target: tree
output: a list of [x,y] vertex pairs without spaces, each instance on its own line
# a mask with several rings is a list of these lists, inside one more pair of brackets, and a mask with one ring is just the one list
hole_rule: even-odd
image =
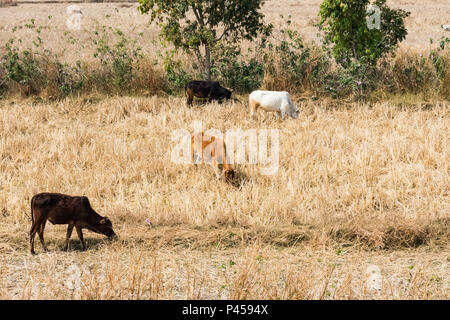
[[190,54],[194,54],[203,70],[205,80],[210,80],[211,74],[211,52],[218,43],[236,43],[244,39],[251,40],[261,33],[268,35],[271,31],[272,26],[263,24],[264,17],[260,10],[265,0],[139,0],[138,10],[142,13],[151,13],[151,21],[158,21],[161,28],[160,37],[174,45],[176,49],[180,48]]
[[[354,60],[361,62],[365,62],[374,65],[379,58],[386,53],[393,52],[399,43],[406,38],[407,32],[403,20],[411,14],[401,9],[390,9],[386,4],[386,0],[376,0],[373,5],[380,10],[373,12],[368,11],[369,0],[326,0],[321,4],[320,11],[321,20],[319,26],[325,33],[325,44],[334,43],[332,51],[336,61],[345,67],[349,65]],[[372,18],[379,18],[379,27],[370,27],[368,22]],[[374,14],[379,14],[379,17],[374,17]]]

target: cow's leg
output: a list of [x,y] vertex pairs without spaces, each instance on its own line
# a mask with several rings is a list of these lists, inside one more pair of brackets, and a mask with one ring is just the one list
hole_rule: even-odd
[[188,107],[191,107],[192,106],[193,98],[194,97],[188,96],[188,101],[187,99]]
[[217,179],[220,179],[222,175],[222,172],[221,171],[217,165],[213,165],[214,171]]
[[216,175],[217,179],[220,179],[222,175],[221,173],[221,169],[220,169],[219,165],[216,160],[216,155],[214,151],[212,151],[211,156],[212,156],[211,163],[212,166]]
[[254,120],[256,117],[256,112],[258,107],[258,103],[255,101],[251,100],[250,102],[251,110],[251,116]]
[[86,250],[86,245],[84,240],[81,226],[76,225],[76,230],[79,238],[82,245],[83,250]]
[[71,236],[74,225],[73,224],[69,224],[68,227],[66,235],[66,240],[64,248],[64,251],[68,251],[69,245],[69,240]]
[[221,179],[224,175],[224,168],[223,164],[219,164],[217,165],[216,163],[216,175],[218,179]]
[[289,105],[285,105],[287,104],[283,105],[280,109],[280,113],[279,111],[280,117],[280,119],[283,120],[284,120],[284,119],[288,113],[289,111]]
[[41,224],[39,228],[39,232],[38,232],[40,240],[41,243],[44,249],[44,251],[48,251],[47,247],[46,247],[44,239],[44,231],[47,220],[44,220]]
[[34,223],[31,228],[30,233],[30,250],[31,254],[35,254],[34,247],[34,238],[37,231],[37,227],[36,223]]
[[[194,137],[194,140],[191,140],[191,150],[192,158],[192,162],[196,167],[200,162],[201,164],[202,157],[195,151],[199,151],[197,147],[196,149],[195,143],[196,139]],[[202,153],[202,148],[200,143],[200,154]],[[199,142],[201,143],[203,142]]]
[[193,140],[191,140],[191,151],[192,159],[192,163],[195,164],[195,151],[194,149],[195,139]]
[[210,88],[209,92],[206,96],[208,104],[209,103],[211,103],[213,99],[212,100],[213,92],[212,88]]
[[35,254],[34,247],[34,240],[36,233],[40,230],[40,226],[42,222],[42,218],[36,218],[41,216],[41,214],[39,214],[34,216],[35,218],[35,219],[30,231],[30,252],[33,254]]

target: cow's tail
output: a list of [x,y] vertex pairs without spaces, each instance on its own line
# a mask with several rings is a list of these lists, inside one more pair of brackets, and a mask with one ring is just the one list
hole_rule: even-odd
[[31,208],[30,213],[31,211],[31,217],[32,223],[34,226],[34,214],[33,210],[35,199],[34,195],[33,198],[31,200]]
[[[31,211],[31,225],[34,226],[34,215],[33,211],[34,203],[34,195],[32,199],[31,197],[30,213]],[[30,217],[30,216],[28,216],[28,214],[29,213],[25,212],[26,217],[27,215],[29,219]]]

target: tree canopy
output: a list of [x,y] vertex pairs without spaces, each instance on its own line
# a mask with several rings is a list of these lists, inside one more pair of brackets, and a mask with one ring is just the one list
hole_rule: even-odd
[[[325,32],[324,39],[326,43],[334,43],[332,50],[336,61],[345,66],[349,64],[353,59],[370,63],[374,63],[384,54],[393,51],[400,41],[404,40],[407,34],[407,31],[404,24],[404,20],[410,13],[400,9],[391,9],[386,4],[386,0],[375,0],[374,5],[379,10],[375,12],[368,9],[369,0],[326,0],[321,4],[320,11],[321,20],[319,25]],[[371,18],[379,19],[379,25],[376,27],[371,27],[369,22]],[[380,17],[373,17],[377,13]]]
[[195,55],[203,70],[205,79],[209,80],[211,75],[211,52],[218,43],[236,43],[244,39],[251,40],[261,33],[270,34],[272,25],[264,25],[264,17],[260,10],[265,0],[139,0],[139,12],[144,13],[149,13],[152,21],[157,21],[161,28],[161,38],[172,43],[176,49],[182,49],[187,53]]

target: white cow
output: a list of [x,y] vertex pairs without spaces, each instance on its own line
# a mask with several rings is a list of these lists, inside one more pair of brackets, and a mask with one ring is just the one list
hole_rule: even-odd
[[288,92],[284,91],[268,91],[258,90],[252,92],[249,96],[249,101],[251,108],[251,114],[254,118],[257,109],[260,108],[266,111],[273,112],[278,112],[283,120],[285,116],[288,115],[295,119],[298,117],[299,111],[292,101]]
[[443,25],[442,28],[446,31],[450,31],[450,25]]

